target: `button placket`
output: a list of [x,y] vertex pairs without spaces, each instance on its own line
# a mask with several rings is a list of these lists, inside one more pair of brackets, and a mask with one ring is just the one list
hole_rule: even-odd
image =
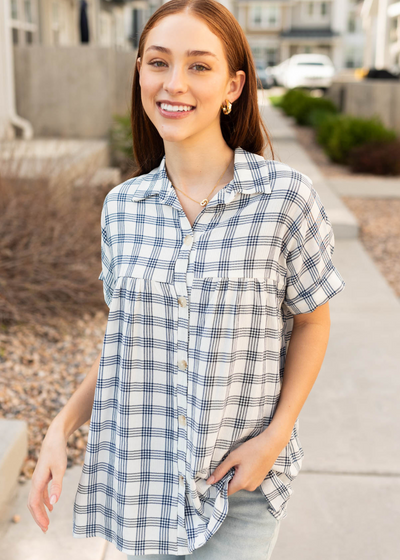
[[[188,370],[190,366],[188,358],[188,323],[190,299],[187,288],[187,272],[189,264],[189,258],[194,240],[193,232],[187,228],[187,217],[181,217],[182,245],[175,264],[175,286],[177,301],[177,352],[176,357],[177,389],[177,468],[179,481],[178,494],[178,519],[185,520],[185,496],[187,461],[187,437],[186,422],[187,408]],[[184,524],[178,523],[178,539],[183,542],[188,538]]]
[[[178,434],[177,441],[177,462],[179,482],[178,493],[178,518],[185,521],[185,500],[186,474],[187,464],[190,464],[190,454],[187,443],[187,407],[188,373],[190,366],[188,355],[189,349],[189,320],[190,292],[194,276],[193,271],[196,241],[197,237],[201,235],[201,231],[193,231],[185,214],[181,212],[180,221],[182,236],[182,245],[175,264],[175,288],[178,305],[177,306],[177,355],[176,360],[177,382],[177,430]],[[187,540],[187,534],[184,523],[178,522],[177,537],[183,542]],[[206,211],[201,217],[202,225],[200,229],[204,229],[211,218],[211,214]]]

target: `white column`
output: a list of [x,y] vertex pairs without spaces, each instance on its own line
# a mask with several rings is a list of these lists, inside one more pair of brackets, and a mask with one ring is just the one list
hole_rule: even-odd
[[33,138],[33,129],[30,123],[16,114],[15,99],[14,66],[11,24],[11,13],[10,0],[1,0],[0,3],[0,140],[11,140],[15,138],[15,132],[12,125],[13,124],[22,129],[24,138],[29,139]]
[[388,28],[389,18],[387,13],[389,4],[389,0],[378,0],[377,30],[376,37],[376,44],[375,67],[379,69],[387,67],[389,62],[388,59]]

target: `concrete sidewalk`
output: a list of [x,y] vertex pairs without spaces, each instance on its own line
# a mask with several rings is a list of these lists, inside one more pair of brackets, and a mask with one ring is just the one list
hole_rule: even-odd
[[[395,560],[399,558],[397,531],[400,522],[400,439],[396,431],[400,420],[399,396],[400,392],[400,302],[357,238],[358,225],[353,215],[329,186],[317,168],[296,140],[288,119],[266,102],[261,107],[276,152],[274,157],[309,175],[321,197],[334,228],[336,242],[334,260],[346,283],[346,289],[330,302],[332,324],[330,341],[322,369],[300,415],[300,436],[305,453],[302,471],[293,484],[293,492],[273,556],[274,560]],[[18,513],[22,516],[19,524],[10,523],[4,528],[0,543],[0,560],[47,560],[57,555],[58,560],[126,560],[126,555],[117,551],[114,545],[100,538],[76,539],[72,538],[72,519],[73,503],[81,471],[79,466],[66,471],[61,499],[50,515],[50,525],[47,534],[43,534],[32,518],[26,506],[31,483],[20,487],[18,494],[10,505],[9,518]]]
[[345,196],[369,198],[400,198],[400,176],[395,177],[377,176],[367,176],[363,175],[359,177],[330,177],[327,181],[331,189],[340,196]]
[[321,371],[300,415],[300,436],[305,454],[302,470],[295,481],[287,518],[283,522],[273,557],[278,560],[397,560],[400,556],[397,532],[400,525],[400,439],[398,435],[400,382],[400,302],[354,233],[355,219],[328,184],[302,147],[295,141],[294,132],[290,127],[291,120],[266,103],[261,109],[275,148],[275,157],[305,173],[312,179],[330,218],[335,232],[334,261],[346,283],[345,290],[330,300],[331,320],[330,342]]

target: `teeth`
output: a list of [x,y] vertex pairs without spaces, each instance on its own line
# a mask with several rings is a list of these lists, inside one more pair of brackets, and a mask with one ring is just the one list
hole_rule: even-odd
[[172,111],[170,112],[186,111],[190,111],[192,108],[193,107],[181,105],[182,106],[174,106],[167,104],[161,103],[161,107],[163,110]]

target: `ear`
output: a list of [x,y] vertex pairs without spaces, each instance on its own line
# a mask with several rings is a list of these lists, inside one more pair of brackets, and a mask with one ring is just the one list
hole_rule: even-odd
[[232,103],[239,98],[243,89],[246,79],[246,75],[244,71],[237,71],[236,73],[236,77],[231,80],[230,83],[230,89],[228,93],[227,91],[227,94],[233,94],[234,99],[232,99],[232,95],[231,95],[231,99],[230,99]]
[[137,59],[137,68],[139,73],[140,73],[141,65],[141,59],[139,56]]

